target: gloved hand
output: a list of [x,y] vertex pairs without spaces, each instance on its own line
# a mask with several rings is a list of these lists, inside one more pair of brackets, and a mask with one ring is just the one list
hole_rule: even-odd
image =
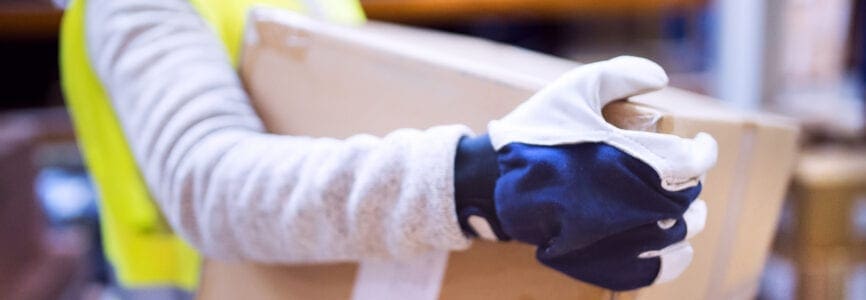
[[[678,276],[691,261],[692,249],[686,240],[702,230],[706,217],[706,204],[698,198],[703,175],[715,164],[717,149],[716,140],[702,132],[691,140],[671,135],[624,130],[607,123],[601,115],[602,108],[609,102],[664,88],[668,80],[662,68],[649,60],[633,57],[619,57],[611,60],[581,66],[561,77],[503,118],[489,124],[489,145],[487,136],[461,139],[456,160],[455,187],[458,215],[464,229],[473,235],[500,240],[512,239],[538,246],[536,256],[540,262],[569,276],[613,290],[628,290],[670,280]],[[498,160],[498,172],[490,167],[492,159]],[[493,198],[483,193],[494,184]]]

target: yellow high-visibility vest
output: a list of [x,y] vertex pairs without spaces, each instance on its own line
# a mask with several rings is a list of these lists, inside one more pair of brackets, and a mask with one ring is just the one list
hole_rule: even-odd
[[[75,128],[79,145],[90,173],[97,187],[104,249],[121,284],[127,287],[173,286],[189,290],[195,289],[199,277],[200,259],[195,250],[175,235],[162,218],[158,208],[149,193],[132,155],[106,92],[91,66],[86,50],[85,29],[85,0],[73,0],[69,4],[62,21],[60,44],[61,79],[67,106]],[[323,18],[342,23],[361,23],[365,19],[358,0],[190,0],[200,14],[211,26],[223,42],[232,60],[233,65],[237,66],[248,9],[253,5],[268,5],[318,15]]]

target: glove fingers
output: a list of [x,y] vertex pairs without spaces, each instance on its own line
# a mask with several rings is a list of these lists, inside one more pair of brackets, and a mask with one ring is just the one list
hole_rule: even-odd
[[678,137],[673,135],[623,130],[618,130],[625,138],[618,141],[612,141],[632,155],[648,164],[658,172],[661,179],[662,187],[670,191],[677,191],[696,186],[702,178],[716,162],[718,150],[717,142],[707,133],[699,133],[692,139]]
[[[613,235],[584,247],[565,252],[557,253],[550,248],[538,247],[537,258],[544,264],[575,278],[607,288],[617,290],[627,290],[649,285],[658,280],[663,269],[666,277],[679,275],[671,273],[678,268],[683,268],[688,264],[690,257],[681,257],[685,254],[673,251],[684,245],[682,241],[686,234],[686,226],[684,220],[679,220],[674,226],[667,229],[661,229],[654,223],[647,224],[618,234]],[[664,267],[665,262],[670,265]]]
[[659,272],[655,280],[654,284],[668,282],[680,276],[691,263],[693,256],[693,249],[688,242],[680,242],[660,250],[661,254],[659,257],[661,261]]
[[575,101],[585,100],[592,110],[600,115],[601,109],[607,104],[613,101],[661,89],[667,85],[668,78],[664,70],[657,64],[647,59],[630,56],[621,56],[608,60],[589,64],[576,68],[565,75],[551,86],[555,93],[563,95],[575,94],[584,99],[569,99]]
[[702,199],[698,199],[692,203],[684,214],[683,217],[685,224],[686,222],[687,229],[686,240],[690,239],[703,230],[705,226],[707,214],[707,205]]

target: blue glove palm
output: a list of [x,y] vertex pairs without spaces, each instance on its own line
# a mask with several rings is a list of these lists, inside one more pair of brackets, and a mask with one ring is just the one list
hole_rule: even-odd
[[[601,143],[588,143],[551,147],[513,143],[499,150],[500,177],[495,188],[496,209],[503,231],[516,240],[538,246],[537,257],[543,264],[584,281],[616,290],[627,290],[653,284],[661,267],[660,257],[638,258],[641,254],[664,248],[686,239],[687,230],[683,215],[700,192],[700,185],[674,192],[661,189],[657,173],[647,165],[614,147]],[[670,228],[663,228],[658,225],[659,220],[677,220]]]

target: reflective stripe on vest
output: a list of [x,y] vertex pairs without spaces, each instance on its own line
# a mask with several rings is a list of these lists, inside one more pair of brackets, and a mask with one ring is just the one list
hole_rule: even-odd
[[[173,233],[163,220],[139,172],[107,95],[92,68],[86,51],[85,32],[85,0],[72,0],[62,20],[60,44],[61,77],[67,107],[71,115],[83,156],[99,193],[101,226],[105,252],[121,284],[127,287],[174,286],[190,290],[197,286],[201,261],[196,251]],[[209,23],[225,45],[233,64],[237,65],[248,9],[255,3],[301,11],[310,11],[310,5],[292,0],[191,0],[198,11]],[[364,19],[358,0],[317,0],[315,11],[324,14],[323,18],[344,23],[361,23]]]

